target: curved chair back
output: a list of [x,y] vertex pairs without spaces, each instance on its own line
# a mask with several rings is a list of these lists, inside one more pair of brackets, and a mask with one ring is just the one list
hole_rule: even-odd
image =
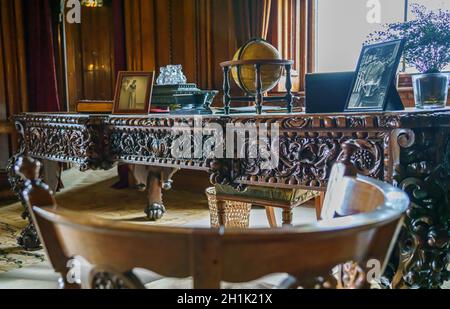
[[[45,186],[30,173],[24,171],[36,168],[36,162],[26,158],[18,161],[23,175],[28,178],[23,196],[30,203],[34,221],[53,267],[65,279],[71,276],[68,266],[73,258],[81,256],[93,266],[90,276],[84,279],[85,286],[92,288],[144,288],[142,284],[132,271],[136,268],[148,269],[164,276],[178,278],[193,277],[195,288],[219,288],[221,281],[237,283],[251,281],[272,273],[288,273],[291,278],[283,283],[281,287],[314,286],[319,276],[325,279],[321,282],[325,287],[352,288],[366,286],[365,272],[368,260],[377,261],[382,272],[393,242],[397,235],[403,213],[408,206],[409,200],[405,193],[389,185],[364,177],[343,177],[332,182],[330,190],[346,192],[340,198],[338,206],[323,213],[335,213],[339,215],[341,210],[350,209],[353,215],[336,218],[326,218],[318,223],[302,226],[273,229],[256,229],[236,230],[232,229],[188,228],[145,226],[87,217],[74,212],[58,209]],[[371,196],[369,200],[360,200],[350,196],[353,192],[357,196]],[[363,211],[358,211],[356,204],[364,203]],[[66,288],[79,286],[66,282]],[[349,197],[352,205],[348,206],[345,197]],[[337,280],[333,282],[332,269]],[[339,190],[332,186],[344,186]]]

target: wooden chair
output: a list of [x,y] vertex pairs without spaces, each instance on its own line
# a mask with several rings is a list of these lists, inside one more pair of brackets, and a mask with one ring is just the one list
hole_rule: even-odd
[[[66,288],[80,288],[79,281],[71,281],[73,269],[68,268],[77,257],[82,257],[92,265],[89,276],[80,279],[83,287],[92,288],[145,288],[133,271],[136,267],[147,269],[167,277],[180,278],[193,277],[193,288],[219,288],[221,281],[232,282],[246,282],[274,273],[286,273],[291,276],[281,284],[281,288],[314,287],[319,283],[321,287],[353,288],[366,287],[368,283],[365,278],[366,264],[369,260],[379,261],[382,272],[399,229],[403,213],[410,203],[405,193],[389,185],[364,177],[341,177],[345,172],[345,166],[339,165],[334,167],[323,215],[324,220],[310,225],[269,229],[229,229],[185,228],[146,226],[110,221],[84,216],[76,212],[57,209],[56,204],[46,185],[37,179],[39,163],[31,159],[23,158],[18,160],[16,170],[26,181],[23,195],[30,207],[33,218],[53,268],[62,275],[62,286]],[[335,270],[333,278],[331,270]]]

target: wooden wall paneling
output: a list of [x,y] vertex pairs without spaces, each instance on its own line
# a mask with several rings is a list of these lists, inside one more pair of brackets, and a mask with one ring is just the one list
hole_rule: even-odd
[[[114,31],[112,6],[106,5],[99,8],[91,8],[83,7],[82,12],[83,20],[81,24],[81,38],[82,58],[84,90],[83,99],[102,100],[111,100],[114,95],[114,46],[113,35]],[[98,39],[100,34],[103,39]]]
[[[1,8],[0,13],[1,37],[2,61],[3,63],[1,72],[4,83],[2,86],[2,104],[6,114],[4,120],[8,120],[9,116],[29,110],[28,101],[25,46],[24,39],[24,28],[23,5],[21,1],[13,1],[1,0],[0,5]],[[4,165],[4,159],[10,155],[8,141],[8,137],[3,136],[3,148],[9,149],[3,152],[4,154],[1,165]],[[15,139],[11,139],[12,149],[16,149],[16,143]],[[5,124],[5,130],[10,131],[9,135],[15,131]]]
[[[20,102],[20,111],[28,111],[29,109],[28,93],[27,88],[26,59],[25,40],[25,36],[23,14],[22,3],[19,1],[14,1],[14,16],[15,26],[14,24],[16,30],[14,40],[17,46],[17,54],[14,56],[17,57],[17,74],[19,83],[18,84],[18,90],[20,99],[18,102]],[[16,105],[17,101],[12,103]]]
[[171,11],[172,9],[171,0],[156,0],[154,12],[155,12],[155,35],[156,33],[155,48],[156,70],[159,70],[159,67],[169,65],[167,64],[172,64],[172,30],[171,26],[172,20]]
[[6,75],[4,63],[4,55],[3,34],[3,24],[1,24],[0,39],[0,121],[5,121],[8,119],[7,106],[6,85]]
[[233,18],[232,1],[224,0],[212,0],[211,4],[212,44],[212,52],[210,56],[213,60],[211,71],[213,75],[212,89],[222,89],[223,78],[222,71],[219,65],[222,62],[232,59],[232,58],[237,50],[237,46]]
[[126,44],[126,48],[127,70],[142,70],[142,63],[141,42],[140,37],[141,39],[140,8],[141,0],[131,0],[127,1],[124,1],[125,19],[126,34],[125,37]]
[[26,61],[23,37],[24,32],[23,27],[22,2],[18,1],[12,1],[2,0],[1,5],[1,16],[3,36],[4,64],[6,74],[5,79],[7,81],[6,86],[7,102],[9,115],[16,114],[28,110],[27,86],[26,71]]
[[298,29],[300,29],[299,38],[298,49],[296,49],[299,53],[298,60],[299,58],[298,71],[298,91],[305,91],[305,75],[307,71],[308,63],[308,19],[307,0],[300,0],[300,8],[299,12],[300,16],[299,20],[300,24]]
[[196,0],[172,0],[172,42],[173,64],[183,64],[183,69],[189,83],[190,82],[197,82],[197,64],[198,60],[197,43],[197,32],[196,30],[198,26],[196,10]]
[[141,0],[141,24],[142,40],[141,38],[142,46],[142,67],[144,71],[152,71],[156,69],[156,64],[155,49],[157,42],[156,43],[155,26],[155,6],[154,4],[155,0],[147,1],[149,0]]
[[159,44],[158,35],[164,25],[158,24],[158,14],[154,11],[167,1],[163,0],[156,1],[152,0],[130,0],[124,2],[125,30],[127,69],[131,71],[153,71],[156,67],[157,56],[156,51]]
[[65,21],[67,64],[68,101],[70,111],[75,111],[77,100],[112,100],[114,96],[115,83],[114,60],[114,30],[113,9],[111,3],[98,8],[94,8],[82,7],[82,20],[81,24],[70,24]]
[[206,89],[222,89],[222,74],[219,63],[231,59],[236,50],[236,43],[232,5],[232,1],[226,0],[160,0],[156,1],[140,0],[124,1],[125,21],[126,29],[125,33],[126,41],[127,62],[129,70],[158,70],[162,66],[170,64],[181,64],[188,81],[197,83],[199,87]]
[[196,48],[197,52],[197,76],[196,80],[199,87],[206,89],[211,89],[213,86],[213,77],[212,70],[215,63],[213,60],[211,21],[211,0],[196,0],[196,17],[197,25],[196,32],[197,44]]
[[[92,20],[94,19],[97,8],[93,9],[82,7],[82,21],[80,25],[80,40],[78,48],[81,48],[81,67],[82,71],[80,72],[83,77],[83,93],[81,99],[93,99],[93,94],[98,85],[96,85],[97,77],[98,56],[93,40],[99,40],[94,29],[101,29],[96,26],[97,21]],[[103,35],[101,41],[104,41]]]
[[316,28],[316,9],[315,0],[308,0],[307,9],[308,14],[307,17],[307,32],[308,30],[307,39],[307,72],[315,72],[315,60]]
[[53,17],[53,36],[55,59],[55,66],[57,87],[59,100],[62,111],[66,111],[68,106],[67,105],[66,80],[65,62],[64,45],[64,40],[63,25],[62,21],[59,16],[60,8],[59,6],[51,6]]
[[[0,81],[0,177],[2,177],[2,174],[6,174],[4,170],[7,164],[7,161],[10,154],[9,148],[8,135],[7,136],[8,131],[6,127],[8,123],[7,98],[6,91],[6,84],[5,86],[7,80],[5,74],[4,60],[3,35],[3,31],[0,32]],[[3,23],[2,25],[2,30],[3,30]],[[0,180],[0,186],[2,183]]]
[[[305,74],[314,70],[314,9],[314,4],[315,0],[278,0],[273,3],[272,10],[272,21],[268,39],[280,52],[284,58],[294,60],[293,73],[292,79],[294,92],[303,92],[305,85]],[[284,76],[279,85],[275,90],[277,92],[284,92]]]
[[76,104],[77,100],[82,99],[84,92],[84,87],[82,69],[82,52],[80,47],[81,43],[81,29],[78,24],[73,24],[65,23],[67,64],[66,62],[67,72],[67,79],[68,89],[67,98],[70,111],[76,111]]
[[9,197],[13,194],[9,189],[5,170],[8,160],[16,146],[16,140],[13,136],[15,131],[9,120],[10,116],[21,112],[25,112],[29,110],[28,101],[25,46],[24,31],[23,2],[21,1],[0,0],[0,198],[2,201],[5,197]]
[[[191,44],[188,38],[190,35],[192,39],[192,34],[188,34],[188,29],[185,29],[187,16],[187,9],[184,2],[190,0],[169,0],[168,3],[169,24],[170,52],[171,60],[171,64],[182,64],[185,75],[187,74],[187,65],[185,57],[186,45]],[[195,60],[192,58],[191,62]]]

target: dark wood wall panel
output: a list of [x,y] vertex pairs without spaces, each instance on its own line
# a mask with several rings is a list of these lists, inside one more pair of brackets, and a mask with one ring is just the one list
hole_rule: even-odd
[[[171,25],[173,21],[170,13],[172,8],[169,0],[155,0],[155,7],[154,11],[153,20],[155,27],[155,41],[154,46],[155,50],[154,59],[155,66],[150,69],[152,70],[156,70],[160,67],[172,63],[172,45],[171,47],[172,40],[171,36],[172,30]],[[147,57],[151,57],[151,55],[146,55]]]
[[185,74],[188,80],[195,81],[197,76],[196,71],[196,63],[197,61],[195,45],[196,47],[196,33],[195,29],[196,25],[195,14],[195,0],[171,0],[171,7],[172,24],[171,29],[172,62],[175,64],[183,64]]
[[9,119],[11,115],[26,111],[28,111],[28,100],[26,66],[25,46],[24,37],[24,22],[22,1],[0,0],[0,200],[12,195],[7,182],[5,167],[9,158],[16,147],[15,131]]
[[[3,31],[1,31],[0,32],[0,75],[0,121],[6,121],[8,117],[7,108],[7,101],[6,86],[5,84],[6,78],[4,62],[4,58],[3,39]],[[2,30],[3,30],[3,24],[2,26]]]
[[222,74],[219,62],[231,59],[236,49],[232,9],[232,2],[227,0],[131,0],[124,3],[127,49],[127,61],[129,70],[159,70],[159,67],[169,64],[181,64],[188,81],[197,83],[202,88],[222,89]]
[[[5,80],[6,81],[4,74],[5,72],[4,60],[3,62],[4,57],[3,48],[0,48],[0,74],[2,74],[0,78],[0,175],[2,169],[6,168],[8,158],[10,154],[8,134],[4,134],[8,131],[6,129],[8,125],[8,116],[6,94]],[[3,40],[2,31],[0,31],[0,42],[4,41]]]
[[14,1],[0,0],[1,8],[0,12],[2,37],[2,45],[4,61],[4,77],[6,96],[6,103],[8,111],[10,115],[15,114],[28,109],[26,66],[24,34],[23,13],[21,1]]
[[[123,0],[123,7],[126,61],[128,71],[156,71],[157,76],[160,67],[170,64],[181,64],[188,81],[196,83],[203,89],[222,89],[222,71],[219,64],[232,58],[238,47],[236,33],[234,8],[232,0]],[[111,6],[100,8],[83,8],[82,25],[67,25],[68,70],[69,94],[72,110],[77,99],[113,99],[114,80],[113,37],[113,14]],[[303,74],[310,65],[305,51],[312,46],[309,33],[299,29],[297,42],[302,57],[288,54],[282,56],[294,58],[302,69],[295,81],[295,87],[303,89],[297,84],[303,84]],[[282,0],[287,8],[294,7],[293,3],[301,4],[298,22],[288,24],[293,27],[307,29],[307,16],[312,14],[307,9],[312,0],[303,0],[296,2],[292,0]],[[269,38],[276,43],[288,35],[277,18],[280,8],[274,4]],[[220,104],[220,95],[215,102]]]
[[[81,36],[82,56],[84,91],[84,98],[88,99],[103,100],[109,100],[113,98],[114,66],[114,49],[112,19],[112,9],[109,5],[99,8],[83,8],[83,21],[81,24]],[[94,35],[90,34],[94,31]]]
[[212,64],[211,68],[212,74],[212,83],[211,87],[215,89],[222,89],[223,78],[221,69],[219,65],[222,62],[232,59],[237,49],[237,45],[234,26],[234,18],[232,10],[232,1],[224,0],[215,0],[211,2],[211,12],[212,16],[211,21],[212,25],[211,29],[212,33],[212,45],[211,54]]
[[212,53],[212,33],[211,29],[212,27],[211,20],[212,22],[211,9],[211,1],[207,0],[196,0],[195,16],[198,25],[196,29],[196,35],[197,43],[196,41],[197,59],[196,68],[197,78],[196,80],[198,84],[205,88],[212,88],[213,80],[212,68],[216,65],[213,60]]
[[78,100],[112,100],[114,95],[115,76],[114,69],[114,34],[113,13],[111,4],[98,8],[82,7],[82,20],[81,24],[66,24],[67,75],[69,108],[73,111]]
[[69,110],[74,111],[76,107],[76,101],[83,98],[84,89],[83,88],[83,78],[81,40],[81,28],[75,24],[71,24],[65,23],[66,43],[66,48],[67,60],[66,64],[67,70],[67,98],[68,102]]

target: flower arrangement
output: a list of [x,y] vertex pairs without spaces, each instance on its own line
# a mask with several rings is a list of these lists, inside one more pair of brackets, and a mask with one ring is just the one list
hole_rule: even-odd
[[403,57],[406,63],[415,67],[420,73],[437,73],[444,69],[450,61],[450,11],[440,9],[436,11],[429,11],[422,5],[412,4],[411,7],[413,13],[417,19],[405,22],[386,24],[384,30],[380,31],[376,31],[370,34],[366,43],[367,44],[383,41],[398,39],[404,39],[405,45]]

